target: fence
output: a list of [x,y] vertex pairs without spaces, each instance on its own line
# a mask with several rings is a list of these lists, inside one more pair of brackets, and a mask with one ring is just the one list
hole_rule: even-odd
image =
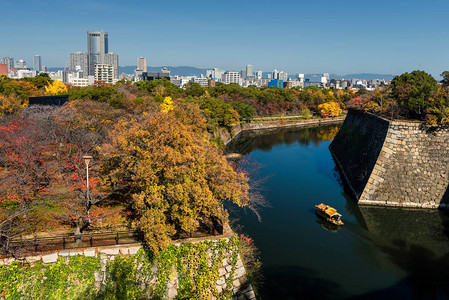
[[[3,241],[0,247],[0,255],[13,255],[18,256],[29,253],[52,251],[79,248],[92,247],[107,246],[134,243],[143,241],[143,237],[141,232],[128,230],[130,231],[114,231],[94,233],[88,233],[77,235],[63,235],[39,238],[29,238],[25,239],[18,237]],[[212,227],[200,226],[196,231],[189,234],[177,234],[172,238],[175,240],[195,237],[203,237],[219,235],[223,233],[223,228],[214,226]]]

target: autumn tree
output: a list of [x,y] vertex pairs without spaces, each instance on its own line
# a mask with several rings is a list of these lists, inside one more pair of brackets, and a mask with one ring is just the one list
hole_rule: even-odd
[[58,80],[56,80],[52,83],[50,83],[46,86],[45,87],[45,94],[48,95],[54,96],[55,95],[63,95],[68,93],[68,91],[66,85],[62,82]]
[[156,254],[170,243],[172,236],[176,233],[192,233],[197,227],[199,223],[213,220],[223,223],[227,221],[227,213],[223,207],[223,201],[229,200],[243,207],[249,203],[247,178],[244,174],[235,172],[216,148],[209,143],[205,134],[205,122],[202,118],[193,125],[194,120],[185,114],[178,106],[166,113],[158,112],[141,116],[138,120],[120,122],[112,133],[113,143],[105,154],[107,158],[103,164],[101,171],[104,183],[114,188],[121,187],[127,194],[136,212],[136,224],[143,233],[146,243]]
[[342,109],[340,107],[338,103],[334,102],[325,102],[327,103],[320,104],[318,107],[319,113],[320,111],[321,116],[326,117],[334,117],[338,116],[342,113]]
[[1,246],[5,249],[10,251],[8,243],[9,238],[17,235],[35,230],[40,215],[38,211],[40,205],[50,183],[50,175],[46,169],[49,157],[45,151],[48,143],[47,132],[42,124],[30,119],[22,119],[17,116],[12,117],[0,119],[0,236]]

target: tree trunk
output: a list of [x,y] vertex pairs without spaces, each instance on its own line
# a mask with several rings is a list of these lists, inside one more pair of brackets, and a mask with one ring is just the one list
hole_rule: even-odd
[[81,234],[82,222],[82,218],[80,217],[76,223],[75,221],[75,233],[74,231],[75,239],[75,245],[78,246],[82,246]]

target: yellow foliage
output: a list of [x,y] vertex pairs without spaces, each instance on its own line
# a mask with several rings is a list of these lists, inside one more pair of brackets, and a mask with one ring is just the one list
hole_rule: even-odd
[[22,102],[19,98],[12,96],[4,96],[0,95],[0,116],[4,114],[11,114],[15,113],[21,109],[22,108],[27,106],[26,102],[22,104]]
[[45,87],[46,92],[44,93],[47,95],[60,95],[67,94],[68,91],[66,85],[60,81],[59,80],[55,80],[54,82]]
[[334,117],[339,116],[342,112],[342,110],[337,102],[325,102],[327,103],[320,104],[318,107],[318,109],[322,117]]
[[165,97],[163,103],[161,105],[161,112],[166,113],[172,110],[173,110],[174,107],[173,102],[171,97]]

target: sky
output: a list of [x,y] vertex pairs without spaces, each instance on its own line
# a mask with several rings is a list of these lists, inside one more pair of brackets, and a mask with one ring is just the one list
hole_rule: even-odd
[[300,0],[269,1],[261,0],[222,1],[198,0],[189,1],[83,0],[72,1],[38,0],[0,0],[0,57],[9,56],[26,61],[28,66],[32,66],[32,55],[39,54],[42,58],[42,64],[48,67],[59,67],[68,66],[68,53],[79,51],[87,52],[86,31],[102,30],[109,33],[109,50],[119,55],[120,66],[135,65],[138,57],[146,57],[150,66],[191,66],[201,68],[217,67],[221,69],[239,71],[249,64],[262,71],[283,70],[290,74],[303,73],[332,73],[341,75],[355,73],[400,74],[418,69],[426,71],[436,76],[449,68],[449,27],[446,20],[449,13],[449,0],[435,0],[422,1],[408,0],[379,0],[375,1],[331,0],[304,1]]

